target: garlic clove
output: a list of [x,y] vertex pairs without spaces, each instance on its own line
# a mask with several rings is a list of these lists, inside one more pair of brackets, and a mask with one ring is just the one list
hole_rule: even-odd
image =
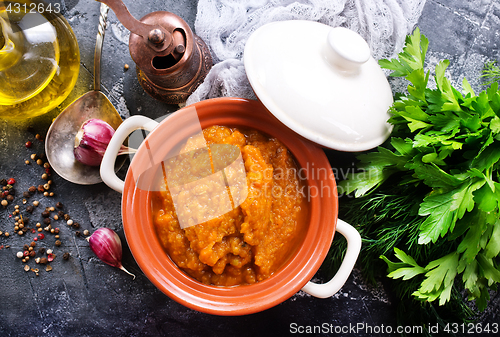
[[[105,121],[98,119],[89,119],[83,123],[75,137],[74,152],[75,159],[83,164],[91,166],[99,166],[109,143],[114,134],[115,130]],[[135,153],[137,150],[126,147],[122,145],[118,155],[125,154]]]
[[108,228],[98,228],[90,237],[86,238],[92,251],[93,251],[100,260],[114,267],[116,267],[124,271],[130,275],[135,279],[135,275],[127,271],[123,266],[121,262],[122,258],[122,246],[121,241],[117,233],[112,230]]

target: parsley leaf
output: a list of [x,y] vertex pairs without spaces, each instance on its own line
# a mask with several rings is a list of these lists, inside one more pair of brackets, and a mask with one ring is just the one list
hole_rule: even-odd
[[414,294],[417,298],[432,301],[439,298],[439,304],[442,305],[450,299],[452,286],[456,275],[459,261],[459,256],[455,251],[437,260],[431,262],[424,268],[427,270],[426,279],[422,282],[420,287]]
[[425,268],[419,266],[413,258],[398,248],[394,248],[395,256],[402,262],[396,263],[392,262],[383,255],[379,257],[384,260],[388,265],[388,270],[389,272],[388,277],[396,279],[401,278],[404,280],[410,279],[417,275],[422,274],[426,272]]

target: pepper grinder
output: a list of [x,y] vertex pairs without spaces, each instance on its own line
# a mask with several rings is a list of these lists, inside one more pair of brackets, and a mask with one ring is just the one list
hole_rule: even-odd
[[202,39],[195,35],[185,21],[175,14],[165,11],[158,11],[147,14],[139,21],[132,16],[121,0],[97,0],[109,6],[115,13],[119,21],[130,31],[129,48],[131,56],[136,65],[137,77],[143,89],[155,99],[171,104],[177,104],[185,102],[189,96],[203,81],[213,64],[210,52]]

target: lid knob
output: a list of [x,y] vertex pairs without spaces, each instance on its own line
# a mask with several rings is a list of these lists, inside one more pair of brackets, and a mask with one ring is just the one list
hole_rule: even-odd
[[370,57],[370,49],[366,41],[357,33],[344,27],[338,27],[331,29],[327,36],[327,40],[326,57],[329,63],[345,71],[352,72],[356,72],[363,63],[367,62]]

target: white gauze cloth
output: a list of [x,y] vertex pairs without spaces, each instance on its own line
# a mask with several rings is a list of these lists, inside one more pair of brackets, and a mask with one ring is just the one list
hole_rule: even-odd
[[195,33],[204,40],[211,52],[214,64],[204,81],[187,100],[186,105],[210,98],[227,96],[253,99],[255,96],[247,79],[242,59],[245,44],[249,36],[259,27],[270,22],[288,20],[305,20],[316,21],[333,27],[342,26],[358,32],[369,44],[373,57],[377,59],[393,57],[402,50],[406,35],[411,33],[421,14],[426,0],[264,0],[199,0],[195,25]]

